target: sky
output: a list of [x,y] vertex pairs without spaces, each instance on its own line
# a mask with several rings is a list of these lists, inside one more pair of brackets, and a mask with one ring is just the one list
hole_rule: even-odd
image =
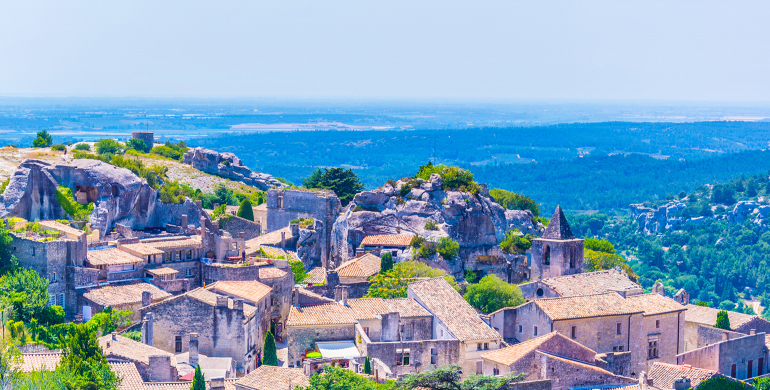
[[45,96],[247,98],[470,99],[491,100],[654,100],[770,103],[770,2],[764,1],[485,1],[331,1],[209,1],[158,1],[0,0],[0,96]]

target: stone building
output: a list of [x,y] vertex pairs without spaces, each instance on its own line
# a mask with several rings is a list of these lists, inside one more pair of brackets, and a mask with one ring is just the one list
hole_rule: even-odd
[[[698,328],[701,326],[712,328],[716,323],[717,313],[721,312],[719,309],[689,304],[685,316],[685,351],[690,351],[699,347],[698,342]],[[770,334],[770,322],[756,315],[750,315],[731,311],[727,311],[730,324],[730,331],[749,335],[752,329],[757,333],[763,333]]]
[[350,307],[327,299],[323,297],[314,297],[308,294],[303,294],[305,299],[310,298],[310,306],[302,306],[298,292],[295,296],[296,303],[291,307],[289,316],[286,325],[286,329],[288,349],[288,362],[290,366],[299,367],[308,352],[316,351],[316,342],[341,341],[348,342],[352,345],[355,338],[355,327],[357,323],[354,312]]
[[370,277],[378,274],[381,269],[381,258],[371,253],[366,253],[366,254],[348,261],[342,264],[335,270],[339,278],[339,283],[343,284],[367,283]]
[[550,333],[504,348],[482,354],[483,368],[483,375],[506,375],[512,373],[523,373],[527,381],[551,379],[551,389],[571,389],[576,387],[589,385],[594,386],[626,385],[639,383],[637,379],[616,375],[594,364],[596,352],[555,331]]
[[752,329],[749,335],[733,339],[727,339],[686,352],[677,356],[676,363],[680,365],[686,365],[714,371],[728,377],[745,380],[768,373],[768,352],[765,343],[765,333],[756,334]]
[[132,139],[137,139],[142,140],[147,148],[147,150],[149,150],[153,147],[154,143],[154,133],[152,132],[132,132]]
[[79,309],[84,321],[89,320],[93,315],[98,313],[108,307],[111,307],[116,310],[129,310],[133,312],[128,319],[135,322],[141,320],[140,311],[143,306],[153,303],[159,302],[172,296],[171,294],[159,288],[152,284],[146,283],[140,280],[129,281],[110,284],[100,287],[86,289],[79,300]]
[[395,260],[397,258],[407,250],[408,250],[414,237],[412,234],[385,234],[383,235],[371,235],[364,237],[360,245],[356,250],[356,255],[358,256],[365,253],[372,253],[381,257],[384,252],[391,252]]
[[550,220],[549,224],[540,238],[533,239],[531,248],[530,277],[533,281],[567,275],[582,273],[584,265],[584,241],[575,237],[572,233],[569,225],[560,207],[558,205]]
[[269,289],[258,282],[251,282],[256,290],[264,294],[256,306],[245,304],[242,298],[232,299],[225,295],[215,293],[207,289],[200,288],[142,308],[141,313],[142,318],[146,318],[151,312],[149,323],[143,330],[143,335],[149,344],[166,351],[178,354],[188,351],[190,332],[198,335],[200,353],[212,357],[230,357],[236,362],[238,374],[253,370],[264,339],[264,325],[272,310],[270,306]]
[[481,373],[482,367],[481,354],[489,350],[499,349],[502,341],[501,335],[483,321],[475,310],[463,298],[458,292],[454,290],[444,278],[440,277],[431,279],[410,283],[407,290],[407,296],[414,299],[434,315],[431,339],[456,339],[460,341],[460,348],[459,363],[462,367],[465,376],[475,373]]
[[525,299],[529,300],[543,298],[599,294],[609,292],[616,292],[624,297],[641,294],[645,291],[642,287],[628,278],[623,272],[615,269],[582,273],[538,280],[521,284],[519,286]]
[[237,380],[234,384],[235,390],[285,390],[300,386],[304,387],[310,384],[307,377],[301,368],[288,368],[268,366],[263,365],[244,377]]
[[557,331],[601,354],[606,353],[618,354],[628,352],[627,364],[614,363],[613,373],[626,376],[635,376],[648,369],[656,361],[674,363],[678,354],[684,351],[684,307],[670,299],[656,294],[644,294],[624,298],[616,292],[582,296],[537,299],[516,307],[498,310],[490,315],[490,322],[503,338],[515,342],[531,339],[552,331]]
[[127,280],[138,279],[144,277],[144,270],[145,260],[141,258],[115,248],[107,248],[103,249],[89,250],[87,253],[86,266],[99,270],[98,277],[98,282],[113,282]]
[[147,382],[151,381],[162,382],[176,382],[179,378],[176,361],[172,354],[154,347],[112,333],[98,338],[98,342],[108,362],[128,362],[135,363],[143,381]]
[[687,365],[679,365],[655,362],[648,373],[648,377],[654,386],[661,389],[675,389],[674,383],[678,381],[690,383],[682,387],[683,389],[696,388],[704,381],[720,376],[716,371],[699,368]]
[[315,229],[319,235],[318,242],[320,249],[320,258],[312,260],[319,262],[322,266],[329,268],[328,262],[331,245],[331,234],[334,223],[342,209],[339,199],[332,191],[311,191],[279,189],[270,189],[267,193],[266,205],[267,209],[267,219],[264,232],[269,233],[284,228],[289,225],[291,221],[303,218],[313,218],[316,222]]

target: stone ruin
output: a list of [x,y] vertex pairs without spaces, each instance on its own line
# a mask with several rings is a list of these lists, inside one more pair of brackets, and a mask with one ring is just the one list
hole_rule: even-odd
[[188,150],[184,155],[183,162],[201,171],[256,187],[264,191],[274,187],[283,189],[286,185],[282,183],[269,174],[257,172],[252,172],[234,153],[221,153],[208,149],[197,147]]

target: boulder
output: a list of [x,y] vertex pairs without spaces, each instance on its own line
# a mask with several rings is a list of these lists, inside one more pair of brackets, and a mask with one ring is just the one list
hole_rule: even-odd
[[190,149],[184,155],[183,162],[201,171],[222,177],[256,187],[262,190],[267,190],[273,187],[282,188],[286,186],[270,175],[264,173],[252,172],[234,153],[222,153],[199,147]]

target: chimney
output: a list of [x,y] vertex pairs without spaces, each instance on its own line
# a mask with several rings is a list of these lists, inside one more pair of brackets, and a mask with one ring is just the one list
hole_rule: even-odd
[[280,246],[281,248],[285,248],[286,246],[286,237],[285,231],[281,231],[281,237]]
[[223,377],[220,377],[216,378],[212,378],[210,382],[209,383],[209,389],[212,390],[224,390],[225,388],[225,382]]
[[245,239],[245,232],[242,231],[238,233],[238,237],[241,239]]
[[243,300],[241,299],[234,299],[233,302],[233,310],[238,311],[243,311]]
[[749,335],[756,335],[756,329],[750,329]]
[[691,387],[691,382],[690,378],[682,377],[680,378],[675,380],[674,383],[674,390],[683,390],[690,389]]
[[723,331],[722,334],[722,341],[728,341],[729,339],[729,334],[725,331]]
[[185,230],[186,230],[189,224],[188,217],[188,215],[184,214],[182,215],[181,216],[181,227]]
[[639,376],[638,382],[638,386],[640,390],[648,390],[647,381],[647,373],[644,371],[642,371]]
[[223,307],[227,308],[228,306],[228,297],[218,295],[216,299],[216,307]]
[[198,365],[199,358],[198,357],[198,333],[189,333],[189,359],[188,361],[190,365],[194,367]]
[[152,304],[152,292],[148,291],[143,291],[142,294],[142,307],[144,307],[148,306]]
[[111,335],[111,339],[115,341],[117,341],[117,334],[116,332],[112,332]]
[[201,200],[197,200],[193,202],[195,203],[195,204],[198,208],[202,209],[203,208],[202,206],[202,202]]
[[150,381],[163,382],[170,382],[178,378],[172,378],[171,371],[171,354],[164,354],[162,355],[152,355],[148,356],[149,364],[149,377]]
[[153,318],[153,314],[150,312],[145,315],[144,320],[142,324],[142,334],[141,332],[142,339],[142,343],[151,346],[154,344],[153,331],[154,323]]
[[292,294],[292,306],[297,307],[299,307],[299,294],[298,289],[293,289]]
[[347,286],[340,285],[335,288],[335,300],[345,306],[347,306],[348,290],[348,286]]

